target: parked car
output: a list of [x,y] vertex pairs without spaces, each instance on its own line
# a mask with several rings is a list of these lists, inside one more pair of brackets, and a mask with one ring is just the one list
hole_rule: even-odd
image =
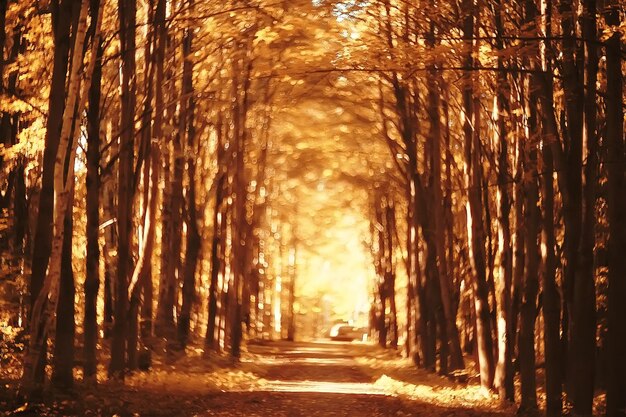
[[343,341],[364,340],[367,334],[367,329],[362,328],[353,326],[348,324],[335,324],[331,329],[329,335],[331,340],[338,341]]

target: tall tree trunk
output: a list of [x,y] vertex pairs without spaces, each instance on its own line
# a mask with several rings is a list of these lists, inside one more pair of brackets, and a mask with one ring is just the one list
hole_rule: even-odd
[[[446,327],[445,332],[450,344],[450,365],[447,371],[453,371],[464,368],[459,336],[456,321],[456,311],[453,307],[451,281],[447,266],[445,237],[446,227],[444,219],[444,201],[442,189],[442,158],[441,145],[442,139],[440,117],[440,92],[434,69],[428,71],[428,109],[430,128],[432,179],[432,201],[435,206],[433,212],[434,216],[431,220],[435,231],[436,251],[443,317],[441,325]],[[434,24],[431,23],[430,43],[434,46]],[[442,340],[442,344],[448,344],[448,341]]]
[[[608,245],[609,249],[608,329],[607,345],[610,366],[608,372],[606,413],[607,417],[626,417],[626,358],[624,354],[626,350],[626,301],[626,258],[623,253],[626,242],[626,182],[624,176],[624,135],[623,126],[624,114],[622,98],[623,80],[620,32],[615,32],[606,42],[606,142],[609,158],[607,162],[608,178],[608,212],[610,233]],[[604,16],[607,24],[617,26],[620,22],[620,1],[613,1],[606,5]]]
[[424,281],[421,288],[420,298],[421,312],[421,340],[423,352],[423,367],[427,370],[434,372],[436,370],[437,318],[437,309],[441,308],[441,304],[439,287],[438,270],[436,258],[436,244],[434,240],[434,235],[429,228],[428,219],[432,217],[433,215],[427,206],[427,200],[426,191],[421,184],[419,178],[419,174],[415,173],[417,183],[416,188],[417,189],[415,206],[419,217],[420,226],[423,238],[423,247],[425,260],[424,277]]
[[69,198],[69,203],[63,224],[64,230],[59,291],[56,315],[56,328],[55,337],[52,382],[55,387],[63,389],[71,388],[74,382],[73,371],[74,362],[75,320],[75,291],[74,275],[72,265],[73,219],[73,190]]
[[240,357],[242,336],[242,311],[245,262],[245,230],[246,187],[244,157],[246,151],[245,134],[245,105],[240,97],[246,94],[241,92],[245,87],[240,85],[240,58],[236,57],[233,61],[232,93],[233,105],[232,113],[234,119],[233,124],[234,156],[235,160],[233,184],[234,190],[234,205],[232,213],[233,259],[233,273],[232,286],[229,285],[230,319],[230,355],[232,359],[236,360]]
[[[515,231],[513,249],[513,286],[511,292],[511,313],[509,321],[507,323],[507,330],[510,334],[519,336],[518,331],[519,316],[522,294],[522,288],[524,277],[524,267],[526,262],[525,245],[524,217],[525,193],[526,186],[522,181],[518,181],[515,185],[514,194],[514,217],[515,221],[514,226]],[[517,156],[515,177],[519,178],[523,177],[524,142],[522,137],[518,137],[515,144]],[[510,343],[512,353],[517,343],[517,338],[514,336]]]
[[[143,226],[142,247],[130,281],[128,292],[130,297],[128,311],[128,326],[126,347],[127,353],[127,366],[129,370],[135,370],[139,365],[142,369],[150,366],[150,351],[143,351],[149,356],[143,357],[143,362],[140,366],[137,350],[140,332],[144,343],[148,343],[151,335],[151,322],[152,286],[151,261],[155,243],[156,215],[158,192],[158,185],[160,166],[160,156],[158,147],[148,142],[146,151],[146,165],[144,170],[145,202],[146,208],[144,213]],[[142,322],[141,329],[139,322],[140,306],[145,308],[148,324]],[[144,140],[149,141],[150,129],[144,126]],[[143,305],[141,298],[143,291]]]
[[[543,160],[542,193],[541,201],[543,210],[542,247],[543,266],[542,293],[542,308],[544,324],[545,387],[546,395],[546,413],[548,417],[562,415],[562,382],[563,372],[562,349],[560,337],[561,309],[561,298],[556,280],[556,273],[557,263],[555,251],[556,242],[554,212],[554,148],[560,145],[555,135],[555,128],[551,127],[553,123],[554,107],[552,95],[554,88],[551,76],[544,76],[543,81],[538,80],[538,75],[533,75],[531,81],[537,90],[541,105],[536,112],[541,115],[542,136],[555,143],[555,145],[543,144],[542,151]],[[548,37],[552,36],[552,0],[542,1],[543,32]],[[551,74],[551,63],[546,49],[542,50],[536,47],[537,59],[535,65],[539,66],[540,57],[542,69]]]
[[413,316],[413,310],[416,304],[415,299],[415,284],[414,282],[416,275],[414,271],[414,254],[415,246],[414,237],[415,229],[413,228],[412,209],[410,203],[411,199],[410,188],[409,184],[406,194],[407,203],[406,219],[406,246],[407,256],[405,264],[406,265],[407,283],[406,303],[405,308],[406,315],[405,352],[406,357],[413,358],[415,363],[419,364],[419,358],[416,362],[414,356],[417,352],[417,347],[414,343],[415,339],[411,332],[416,332]]
[[543,159],[544,167],[542,204],[543,208],[543,225],[542,234],[544,271],[542,285],[542,308],[544,321],[545,367],[546,413],[549,417],[562,415],[562,383],[560,334],[560,306],[561,302],[555,277],[556,273],[555,241],[553,173],[554,169],[551,150],[550,146],[543,146]]
[[[143,209],[141,215],[143,223],[141,230],[140,251],[130,282],[129,289],[128,328],[126,345],[128,369],[132,371],[138,368],[144,369],[149,368],[151,359],[151,350],[145,347],[150,344],[151,329],[152,279],[152,271],[151,262],[154,245],[156,201],[158,197],[158,177],[160,160],[158,150],[152,142],[152,126],[155,68],[152,51],[157,48],[157,37],[153,30],[147,33],[146,44],[144,48],[144,100],[141,116],[140,142],[138,148],[138,165],[134,174],[133,188],[139,181],[139,175],[142,170],[143,193],[142,198]],[[145,12],[149,21],[154,21],[153,12],[153,2],[150,1]],[[141,365],[138,350],[140,332],[145,344],[141,352]],[[147,322],[139,321],[140,307],[142,311],[142,318],[147,312]],[[140,300],[143,291],[143,304]]]
[[[222,238],[222,243],[219,247],[219,259],[220,259],[218,275],[222,277],[219,291],[220,297],[220,308],[218,312],[218,333],[217,342],[215,347],[218,352],[222,350],[222,345],[226,348],[229,335],[228,319],[230,312],[230,296],[227,290],[227,285],[232,285],[232,273],[227,273],[227,263],[226,256],[228,244],[227,239],[229,224],[232,220],[232,200],[229,201],[225,196],[224,207],[222,213],[222,219],[220,223],[220,235]],[[229,185],[225,183],[224,195],[227,196],[232,192]]]
[[[510,114],[507,96],[511,93],[506,74],[503,70],[497,74],[496,98],[498,114],[497,118],[496,141],[499,147],[498,160],[498,187],[497,191],[498,247],[499,271],[497,285],[497,301],[496,306],[497,314],[498,356],[494,383],[501,401],[514,401],[514,373],[512,359],[515,333],[509,332],[508,323],[511,318],[511,290],[513,278],[513,257],[511,239],[511,227],[510,222],[511,200],[508,186],[511,175],[509,166],[508,145],[509,140],[506,119]],[[499,50],[504,50],[503,8],[500,0],[495,0],[494,13],[497,39],[496,44]],[[498,57],[498,68],[503,69],[504,65],[503,58]]]
[[390,324],[392,335],[390,342],[392,348],[397,348],[398,338],[397,310],[395,298],[395,282],[396,278],[395,263],[395,246],[393,238],[395,234],[395,204],[392,199],[388,196],[385,212],[386,245],[387,249],[386,269],[385,272],[386,290],[389,297],[390,305]]
[[121,114],[118,186],[117,223],[118,231],[117,272],[115,284],[115,294],[113,336],[111,347],[111,356],[108,372],[110,377],[124,379],[127,326],[129,273],[131,266],[132,258],[131,254],[133,203],[134,188],[133,183],[134,149],[134,121],[136,97],[136,82],[135,73],[136,69],[135,54],[136,0],[118,0],[121,55],[121,101],[120,110]]
[[[538,206],[539,194],[537,180],[537,152],[534,144],[529,143],[525,144],[524,162],[524,178],[527,178],[525,186],[525,214],[524,218],[525,246],[525,263],[519,339],[519,352],[521,391],[521,399],[520,410],[533,410],[537,408],[536,380],[535,367],[535,323],[537,315],[537,304],[539,261],[539,250],[538,237],[540,222],[540,211]],[[536,121],[536,112],[531,110],[530,125],[530,132],[535,133],[537,128]]]
[[[226,177],[226,173],[218,173],[218,177],[216,181],[216,196],[213,217],[213,234],[211,246],[211,265],[208,308],[208,316],[207,331],[205,339],[205,350],[216,348],[216,341],[219,342],[219,335],[216,335],[217,301],[219,293],[218,280],[221,268],[222,259],[220,256],[220,248],[224,243],[224,238],[221,232],[224,219],[223,207],[224,189]],[[218,139],[218,146],[221,151],[221,146]],[[218,155],[218,163],[221,160]],[[218,123],[218,129],[220,128]]]
[[[187,235],[185,261],[183,272],[182,304],[178,327],[178,338],[181,345],[186,346],[189,339],[191,312],[195,297],[195,277],[201,246],[201,238],[198,228],[198,212],[196,200],[196,152],[197,147],[194,120],[195,105],[193,83],[193,66],[191,58],[193,36],[192,29],[187,29],[184,36],[183,43],[184,66],[183,73],[183,100],[187,100],[187,105],[185,106],[186,114],[181,113],[181,118],[185,118],[188,151],[187,166],[188,173],[187,208]],[[189,0],[189,7],[193,7],[193,1]]]
[[[86,92],[80,93],[81,74],[83,70],[84,46],[87,28],[87,20],[88,0],[83,0],[79,7],[75,22],[75,34],[67,90],[67,99],[63,109],[59,139],[53,169],[53,184],[54,198],[51,249],[49,255],[49,266],[31,312],[30,323],[30,337],[27,351],[25,355],[21,389],[29,396],[37,395],[41,385],[39,378],[40,367],[53,315],[58,306],[62,269],[62,258],[65,228],[64,224],[66,213],[72,202],[71,197],[74,175],[74,163],[76,152],[77,141],[74,135],[77,130],[77,115],[82,114],[85,101],[79,98],[85,96]],[[89,87],[94,60],[85,74],[85,86]],[[67,290],[64,282],[63,290]]]
[[242,325],[248,310],[250,301],[248,273],[250,261],[249,257],[250,252],[245,243],[247,239],[246,234],[249,227],[246,214],[248,195],[248,182],[245,161],[248,145],[248,138],[249,134],[246,122],[248,117],[251,74],[253,62],[247,57],[250,47],[251,38],[247,38],[237,57],[232,60],[232,85],[231,92],[232,96],[233,138],[233,158],[234,168],[232,184],[233,207],[231,215],[232,239],[232,286],[229,286],[230,304],[229,324],[230,334],[230,355],[232,360],[238,360],[240,356],[243,333]]
[[175,283],[171,281],[172,276],[169,272],[171,268],[172,257],[170,248],[171,242],[172,221],[171,208],[172,189],[171,180],[172,175],[171,170],[171,139],[164,135],[163,139],[162,150],[163,167],[162,165],[163,179],[163,185],[161,215],[161,242],[162,240],[160,271],[160,276],[157,309],[155,323],[155,334],[159,337],[166,337],[170,340],[173,335],[174,325]]
[[598,60],[596,42],[597,33],[596,20],[596,0],[584,0],[583,5],[582,32],[585,39],[586,59],[584,101],[584,136],[586,136],[586,164],[583,169],[584,180],[583,187],[582,224],[575,275],[572,337],[574,360],[574,416],[591,416],[593,410],[596,358],[596,305],[594,257],[596,212],[596,188],[598,172],[598,138],[596,130],[596,84],[598,69]]
[[[563,217],[565,229],[564,238],[564,314],[567,314],[567,328],[563,328],[563,337],[567,342],[563,344],[567,349],[566,388],[568,395],[572,396],[577,378],[575,369],[578,358],[577,348],[573,334],[575,330],[574,317],[576,307],[574,298],[578,252],[581,235],[582,215],[582,177],[581,173],[583,149],[583,108],[584,96],[582,74],[578,65],[576,33],[576,11],[572,0],[560,0],[558,5],[561,16],[561,29],[563,33],[562,50],[562,66],[563,88],[565,99],[565,112],[567,127],[564,137],[565,147],[565,177],[567,197],[563,210]],[[583,361],[589,362],[591,358],[584,358]]]
[[169,299],[166,305],[168,309],[167,318],[167,331],[166,335],[169,348],[175,347],[176,341],[176,329],[173,317],[170,316],[177,310],[177,305],[179,281],[182,281],[182,261],[183,211],[184,200],[183,195],[183,180],[185,159],[184,156],[184,133],[186,106],[184,92],[181,96],[181,103],[178,117],[180,118],[179,129],[173,137],[173,160],[174,164],[170,188],[170,199],[169,240],[164,249],[167,250],[167,255],[169,259],[167,264],[168,268],[166,272],[168,274],[167,281],[169,287],[168,292]]
[[[155,334],[160,337],[165,338],[170,342],[175,339],[175,328],[174,313],[176,305],[176,287],[175,274],[171,272],[176,270],[174,263],[180,260],[173,259],[171,246],[173,239],[172,234],[174,229],[172,224],[173,220],[172,208],[173,190],[173,173],[172,162],[175,156],[173,150],[174,139],[172,133],[163,132],[164,116],[170,125],[174,125],[175,106],[165,106],[161,103],[163,114],[156,110],[156,114],[160,116],[162,139],[161,151],[163,159],[163,185],[161,215],[161,239],[162,243],[159,291],[155,325]],[[175,66],[175,50],[172,45],[173,41],[166,22],[167,1],[159,0],[155,17],[155,24],[157,28],[158,40],[155,54],[157,55],[156,62],[156,99],[163,98],[163,85],[168,87],[168,101],[173,102],[176,96],[176,84],[173,73]],[[163,65],[167,61],[168,65]]]
[[[143,249],[132,277],[129,291],[130,295],[129,314],[130,318],[129,322],[132,328],[129,332],[127,344],[128,358],[128,366],[130,370],[138,368],[145,369],[150,367],[151,363],[152,311],[153,295],[152,272],[151,260],[154,251],[156,228],[156,218],[161,162],[158,144],[150,144],[146,159],[147,168],[145,174],[150,176],[144,179],[147,183],[147,208],[145,213],[144,224]],[[143,345],[142,354],[137,355],[137,331],[141,337]],[[141,324],[137,324],[137,317],[139,313],[141,303]],[[141,298],[143,294],[143,303]]]
[[[31,314],[44,282],[52,248],[54,201],[54,169],[59,145],[65,105],[65,86],[66,82],[70,47],[70,31],[72,12],[73,7],[78,7],[76,2],[69,0],[63,0],[59,2],[52,2],[52,15],[54,38],[54,54],[52,75],[49,98],[49,111],[46,123],[46,131],[42,175],[42,186],[39,195],[39,206],[37,212],[37,219],[33,245],[32,271],[29,286]],[[38,359],[33,382],[36,386],[33,390],[38,391],[44,381],[46,356],[45,343],[42,343],[43,348]]]
[[374,223],[370,225],[372,234],[372,242],[377,242],[377,249],[374,245],[375,266],[378,283],[377,287],[378,291],[379,302],[377,320],[378,342],[379,346],[383,348],[387,348],[388,329],[386,323],[386,318],[387,300],[389,292],[387,287],[388,283],[386,271],[387,267],[387,244],[385,226],[385,218],[383,210],[384,200],[378,189],[374,199]]
[[[476,314],[476,332],[481,384],[485,389],[491,389],[493,385],[494,371],[493,343],[491,328],[491,321],[488,298],[484,226],[482,218],[483,209],[480,153],[480,106],[479,99],[474,96],[474,82],[472,73],[468,72],[465,76],[465,84],[463,94],[463,102],[465,114],[465,118],[463,127],[465,139],[465,173],[468,190],[467,217],[468,244],[470,251],[470,263],[472,267],[472,283]],[[467,68],[472,68],[474,64],[472,53],[474,46],[474,13],[472,5],[466,5],[470,13],[464,20],[463,29],[464,37],[466,41],[467,55],[465,64]]]
[[153,141],[159,143],[161,151],[159,157],[159,164],[163,164],[163,170],[164,176],[163,181],[164,185],[162,197],[162,203],[161,220],[162,224],[161,231],[162,235],[161,262],[157,311],[154,331],[157,336],[164,336],[167,327],[171,327],[173,320],[172,315],[173,303],[169,294],[172,290],[167,280],[169,276],[167,275],[169,258],[168,246],[169,238],[169,197],[170,159],[169,144],[163,133],[163,118],[165,111],[164,100],[165,58],[167,35],[167,27],[165,23],[166,15],[166,0],[157,0],[154,17],[155,45],[153,56],[153,60],[155,68],[155,100],[154,119],[152,133]]
[[114,186],[112,178],[108,178],[104,181],[101,176],[102,204],[102,210],[104,218],[108,224],[103,231],[104,236],[103,255],[104,261],[103,316],[103,339],[110,339],[113,326],[114,287],[113,282],[116,275],[116,263],[117,229],[113,222],[115,218],[114,211]]
[[[99,244],[100,206],[100,110],[103,46],[98,44],[92,84],[89,91],[89,100],[87,116],[87,164],[86,187],[86,214],[87,218],[86,231],[87,246],[86,263],[86,271],[84,287],[85,295],[84,320],[84,359],[83,370],[85,380],[94,382],[97,370],[97,345],[98,335],[97,312],[97,300],[100,283],[99,269],[100,253]],[[99,9],[101,0],[92,0],[90,4],[91,19]]]
[[[448,273],[451,283],[451,294],[452,312],[451,316],[455,318],[454,323],[456,327],[456,320],[460,299],[459,279],[456,273],[457,265],[454,237],[454,222],[452,208],[452,200],[454,192],[452,184],[452,173],[453,157],[451,143],[450,116],[449,111],[449,86],[445,87],[444,115],[445,137],[445,146],[444,150],[445,156],[445,175],[446,179],[443,187],[446,191],[443,200],[443,207],[446,238],[446,261],[448,265]],[[457,329],[457,336],[460,346],[460,336]]]
[[295,302],[296,298],[295,293],[297,272],[296,268],[297,262],[297,246],[295,235],[292,228],[292,242],[293,248],[290,249],[291,253],[289,257],[290,260],[288,265],[289,267],[289,298],[288,302],[289,310],[289,315],[287,327],[287,341],[294,341],[296,331]]

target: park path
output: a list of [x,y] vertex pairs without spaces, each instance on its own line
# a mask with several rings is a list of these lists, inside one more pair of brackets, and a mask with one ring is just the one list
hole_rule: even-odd
[[77,387],[75,392],[52,396],[41,404],[13,404],[0,396],[0,416],[30,416],[67,417],[71,416],[94,417],[233,417],[237,416],[258,417],[412,416],[425,417],[511,417],[514,413],[502,411],[491,399],[482,396],[475,384],[465,385],[422,371],[390,350],[383,350],[365,343],[322,342],[276,342],[251,342],[241,361],[234,366],[203,360],[200,356],[194,357],[183,356],[170,365],[155,362],[155,369],[145,373],[140,372],[128,378],[125,385],[109,380],[95,387]]
[[297,343],[278,342],[265,345],[254,345],[249,348],[257,367],[259,376],[266,381],[260,389],[250,392],[231,392],[220,394],[214,398],[212,409],[207,411],[206,416],[287,416],[291,417],[308,416],[368,416],[409,415],[403,413],[401,401],[397,398],[386,394],[383,390],[374,385],[372,379],[359,365],[355,360],[355,355],[361,353],[365,354],[366,346],[339,342]]
[[217,394],[209,400],[210,408],[199,416],[261,416],[266,417],[361,416],[485,416],[485,412],[475,412],[471,410],[447,409],[393,395],[377,385],[371,372],[357,361],[356,357],[366,357],[373,347],[366,344],[331,342],[291,343],[285,342],[276,342],[267,344],[250,346],[250,360],[254,361],[257,375],[265,381],[258,389],[243,392],[231,391]]

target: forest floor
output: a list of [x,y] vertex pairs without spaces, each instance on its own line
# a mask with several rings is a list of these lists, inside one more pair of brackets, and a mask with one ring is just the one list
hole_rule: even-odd
[[14,384],[5,378],[0,386],[0,415],[97,416],[139,417],[150,416],[267,416],[275,417],[322,416],[431,416],[436,417],[513,416],[514,409],[501,410],[495,397],[483,391],[473,383],[463,384],[418,370],[408,360],[400,358],[396,352],[384,351],[367,344],[355,343],[323,342],[271,342],[250,344],[240,363],[233,365],[222,359],[202,360],[201,349],[188,351],[186,356],[173,360],[162,361],[155,357],[154,369],[149,372],[140,372],[128,377],[125,384],[103,381],[96,387],[85,387],[79,384],[71,393],[49,393],[42,404],[16,404],[11,397]]

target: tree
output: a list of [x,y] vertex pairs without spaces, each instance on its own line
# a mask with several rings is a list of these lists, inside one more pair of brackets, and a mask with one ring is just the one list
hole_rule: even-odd
[[[30,320],[30,337],[28,351],[25,358],[22,382],[23,391],[28,395],[34,395],[41,387],[41,372],[39,368],[45,358],[43,346],[46,342],[52,315],[58,305],[60,289],[67,291],[67,286],[61,285],[62,259],[66,214],[71,203],[71,193],[74,183],[74,162],[77,144],[77,132],[72,127],[85,107],[87,91],[90,85],[95,62],[95,49],[92,50],[92,58],[85,72],[85,82],[81,89],[81,74],[87,25],[88,0],[81,2],[77,23],[71,63],[67,99],[64,108],[56,158],[55,157],[53,185],[56,194],[54,209],[53,237],[51,242],[50,263],[39,293],[34,303]],[[66,378],[71,378],[71,372],[66,371],[65,384],[69,383]],[[99,28],[94,36],[97,40]],[[73,363],[63,363],[65,367]]]
[[129,272],[131,267],[131,239],[132,215],[134,195],[133,173],[134,163],[134,138],[135,134],[134,125],[136,100],[135,53],[136,0],[119,0],[118,5],[122,68],[121,83],[120,108],[121,117],[120,126],[120,140],[118,182],[117,224],[118,232],[117,265],[115,281],[115,293],[114,316],[111,350],[111,357],[108,372],[111,377],[124,379],[127,330]]
[[[609,360],[610,364],[607,385],[607,416],[625,416],[626,398],[623,394],[626,390],[626,362],[621,354],[626,348],[626,327],[621,318],[626,314],[625,305],[622,301],[626,292],[626,263],[619,253],[626,243],[626,236],[624,224],[624,213],[626,213],[626,203],[624,189],[624,159],[623,106],[622,95],[623,75],[620,48],[621,43],[619,33],[615,31],[605,43],[606,57],[606,135],[608,158],[606,162],[608,174],[608,196],[610,233],[609,242],[608,339]],[[608,3],[603,13],[607,25],[618,25],[620,17],[620,9],[617,3]]]
[[[89,91],[89,99],[87,117],[88,128],[87,141],[87,172],[85,185],[87,192],[86,200],[87,228],[87,248],[85,288],[84,329],[84,350],[85,354],[84,373],[86,380],[95,378],[97,370],[97,346],[98,334],[97,311],[97,301],[100,284],[99,264],[100,258],[99,232],[100,220],[100,153],[101,141],[100,122],[101,116],[100,111],[103,49],[101,42],[96,47],[95,63],[92,84]],[[90,11],[92,18],[92,28],[98,19],[97,13],[100,9],[100,0],[93,0],[90,4]],[[94,43],[99,41],[94,39]]]

